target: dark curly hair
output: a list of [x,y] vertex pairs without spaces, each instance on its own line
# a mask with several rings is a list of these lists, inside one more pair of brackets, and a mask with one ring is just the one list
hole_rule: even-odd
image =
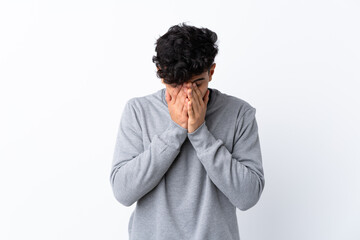
[[155,50],[157,54],[152,59],[158,69],[156,73],[157,77],[164,79],[164,83],[169,84],[176,85],[176,86],[188,81],[192,76],[201,74],[207,70],[209,72],[211,67],[218,52],[218,47],[216,43],[218,38],[216,33],[206,28],[198,28],[193,26],[189,26],[184,23],[180,23],[169,28],[168,32],[158,38],[155,44],[156,46]]

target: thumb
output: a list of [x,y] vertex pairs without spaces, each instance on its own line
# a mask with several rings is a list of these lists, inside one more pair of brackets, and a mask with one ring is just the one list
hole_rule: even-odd
[[193,118],[194,117],[193,114],[192,102],[187,99],[186,100],[186,101],[188,113],[189,118]]
[[187,115],[188,113],[188,98],[186,98],[185,101],[185,103],[183,107],[183,113]]

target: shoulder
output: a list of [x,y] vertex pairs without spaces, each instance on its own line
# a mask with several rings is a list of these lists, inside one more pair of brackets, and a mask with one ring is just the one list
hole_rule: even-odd
[[239,97],[224,93],[217,89],[213,89],[217,97],[218,101],[222,108],[226,109],[227,111],[236,112],[239,120],[241,118],[246,115],[245,114],[249,115],[250,114],[255,114],[256,110],[256,109],[251,103],[244,99]]
[[163,89],[161,89],[154,92],[143,96],[139,96],[133,97],[127,100],[125,105],[126,105],[127,108],[133,109],[133,111],[138,112],[149,107],[153,105],[156,105],[161,102],[162,98],[161,99],[163,91]]

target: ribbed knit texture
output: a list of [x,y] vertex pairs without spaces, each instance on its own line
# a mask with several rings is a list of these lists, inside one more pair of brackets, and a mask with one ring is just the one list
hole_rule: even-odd
[[135,97],[127,101],[123,110],[119,126],[110,173],[110,182],[116,200],[124,206],[130,206],[136,202],[136,206],[131,215],[128,225],[129,240],[240,240],[236,212],[236,208],[244,211],[254,206],[259,200],[265,185],[265,182],[257,123],[255,117],[256,109],[242,99],[222,93],[218,90],[210,88],[210,98],[208,103],[205,121],[198,129],[191,133],[173,121],[170,116],[165,98],[165,87],[154,93],[141,97]]

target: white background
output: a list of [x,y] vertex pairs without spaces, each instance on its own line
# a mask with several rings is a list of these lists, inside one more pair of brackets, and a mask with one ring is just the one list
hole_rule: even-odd
[[217,64],[210,87],[245,100],[257,109],[257,115],[266,183],[262,196],[257,205],[246,211],[237,210],[241,240],[302,240],[306,239],[327,240],[360,240],[360,145],[360,100],[359,96],[360,64],[359,1],[344,0],[330,1],[311,0],[297,1],[162,1],[35,1],[28,1],[0,1],[0,8],[0,122],[0,188],[1,192],[0,217],[0,239],[127,239],[128,220],[135,205],[126,207],[117,202],[113,195],[109,180],[110,168],[117,130],[124,104],[130,98],[150,94],[164,87],[155,74],[155,65],[151,60],[155,52],[155,41],[173,25],[183,22],[199,27],[206,27],[218,33],[219,53],[215,60]]

